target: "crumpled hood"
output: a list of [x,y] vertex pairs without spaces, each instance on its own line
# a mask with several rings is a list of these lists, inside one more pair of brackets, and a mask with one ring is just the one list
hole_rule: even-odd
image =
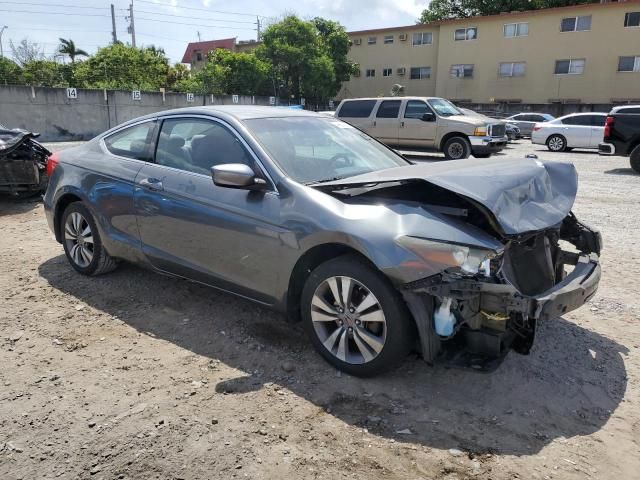
[[569,163],[555,162],[545,162],[533,159],[471,159],[412,165],[382,170],[317,185],[319,189],[338,188],[411,180],[421,180],[449,190],[483,206],[492,213],[496,221],[506,235],[515,235],[544,229],[557,225],[570,213],[577,191],[577,174],[574,166]]
[[18,129],[10,130],[0,127],[0,155],[6,155],[20,146],[24,141],[35,138],[40,135]]

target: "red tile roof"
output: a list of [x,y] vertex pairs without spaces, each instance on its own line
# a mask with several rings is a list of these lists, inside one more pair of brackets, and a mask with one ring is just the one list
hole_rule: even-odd
[[198,42],[192,42],[188,44],[186,50],[182,59],[182,63],[191,63],[193,55],[197,50],[201,51],[205,57],[208,52],[218,49],[224,49],[234,51],[236,42],[236,37],[217,40]]

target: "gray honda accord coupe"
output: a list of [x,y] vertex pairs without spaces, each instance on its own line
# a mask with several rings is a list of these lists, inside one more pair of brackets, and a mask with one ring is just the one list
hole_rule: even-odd
[[531,347],[538,322],[549,321],[584,304],[596,291],[600,278],[600,234],[579,221],[571,211],[577,190],[577,175],[572,164],[525,159],[465,160],[415,165],[359,130],[336,119],[314,113],[273,107],[213,106],[166,111],[142,117],[112,129],[81,146],[55,153],[49,161],[50,182],[44,200],[48,223],[76,272],[96,276],[112,270],[125,260],[162,273],[206,284],[281,311],[292,321],[302,321],[314,347],[334,367],[354,375],[375,375],[400,363],[412,349],[426,360],[485,370],[494,369],[511,349],[526,355]]

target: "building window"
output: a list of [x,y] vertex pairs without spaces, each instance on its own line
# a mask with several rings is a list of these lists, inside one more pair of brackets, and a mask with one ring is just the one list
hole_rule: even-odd
[[618,72],[640,72],[640,56],[620,56],[618,66]]
[[366,77],[375,77],[375,69],[366,69]]
[[197,52],[196,55],[196,61],[202,61],[203,57],[201,52]]
[[525,75],[526,62],[504,62],[499,64],[499,77],[520,77]]
[[394,42],[394,36],[392,35],[387,35],[385,36],[384,37],[384,44],[393,44]]
[[528,23],[524,22],[525,23],[519,23],[505,24],[503,28],[504,37],[510,38],[513,37],[528,36]]
[[383,71],[383,77],[388,77],[392,75],[393,71],[393,69],[391,68],[384,68]]
[[625,13],[625,17],[624,26],[627,27],[640,27],[640,12],[627,12],[629,13]]
[[456,29],[454,35],[454,41],[464,41],[473,40],[477,38],[477,27],[466,28]]
[[412,44],[413,46],[424,45],[428,45],[432,44],[433,34],[430,32],[422,32],[418,33],[414,33],[412,39]]
[[585,63],[585,59],[569,59],[565,60],[556,60],[555,67],[554,74],[582,74],[584,71]]
[[473,76],[474,64],[456,64],[451,66],[450,70],[450,74],[451,78],[472,78]]
[[563,18],[561,22],[561,32],[588,31],[591,29],[591,15],[587,16],[583,16],[571,17]]
[[370,45],[376,44],[377,42],[377,37],[368,37],[368,39],[367,43]]
[[410,70],[410,79],[427,79],[431,77],[431,67],[412,67]]

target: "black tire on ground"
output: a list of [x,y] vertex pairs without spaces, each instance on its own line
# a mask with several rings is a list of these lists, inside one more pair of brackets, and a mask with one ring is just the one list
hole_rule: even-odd
[[[415,326],[406,305],[398,292],[384,275],[356,255],[348,254],[326,261],[312,271],[304,286],[301,298],[301,314],[305,330],[317,352],[329,363],[336,368],[354,376],[366,377],[376,375],[395,367],[407,356],[415,341]],[[386,320],[386,336],[382,349],[372,360],[361,363],[351,363],[341,360],[324,346],[315,329],[312,317],[312,301],[318,287],[328,279],[341,276],[349,277],[362,284],[377,299]]]
[[476,158],[487,158],[491,157],[491,153],[484,153],[482,154],[474,154],[472,155]]
[[565,138],[561,135],[557,134],[552,134],[554,135],[549,136],[546,143],[548,150],[555,152],[564,152],[567,148],[567,142]]
[[471,146],[469,142],[466,138],[462,137],[453,137],[448,139],[445,143],[443,147],[443,152],[446,159],[452,160],[465,159],[469,157],[471,153]]
[[630,164],[632,169],[638,173],[640,173],[640,145],[637,145],[632,151],[630,155]]
[[[94,276],[103,274],[112,271],[117,267],[117,263],[115,259],[108,255],[103,246],[97,226],[93,217],[88,209],[80,202],[75,202],[66,207],[61,219],[60,230],[62,233],[62,241],[65,253],[70,264],[75,270],[84,275]],[[91,234],[93,238],[93,259],[85,266],[81,266],[74,260],[70,252],[69,245],[65,238],[65,227],[68,217],[73,213],[79,213],[87,222],[91,230]]]

